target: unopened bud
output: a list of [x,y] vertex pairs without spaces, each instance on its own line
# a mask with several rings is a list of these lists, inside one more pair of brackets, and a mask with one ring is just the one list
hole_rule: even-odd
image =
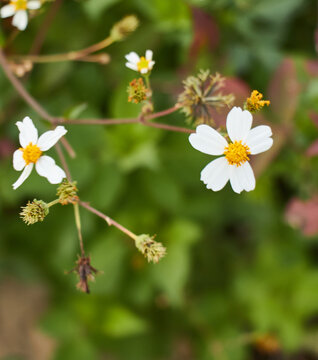
[[139,22],[138,18],[134,15],[128,15],[114,25],[111,30],[110,34],[111,38],[115,41],[118,41],[123,39],[131,33],[135,31],[137,28],[139,24]]
[[59,202],[63,205],[71,204],[75,204],[79,201],[79,197],[77,195],[78,190],[76,186],[77,182],[69,182],[66,178],[59,186],[57,190],[57,195],[59,198]]

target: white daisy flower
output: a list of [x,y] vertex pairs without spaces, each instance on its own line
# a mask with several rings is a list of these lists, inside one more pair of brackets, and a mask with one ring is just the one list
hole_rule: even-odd
[[139,57],[139,56],[136,52],[131,52],[127,55],[124,57],[127,59],[126,66],[127,67],[135,71],[137,71],[141,73],[141,74],[145,74],[151,71],[155,63],[156,62],[152,60],[153,54],[152,50],[147,50],[144,58],[144,56]]
[[249,155],[253,155],[261,153],[269,149],[273,143],[271,127],[262,125],[251,129],[253,119],[251,113],[238,107],[234,107],[228,114],[226,124],[228,134],[231,141],[230,143],[217,131],[207,125],[199,125],[196,129],[196,133],[189,136],[189,141],[194,148],[204,153],[211,155],[224,155],[209,163],[201,172],[201,180],[206,184],[207,188],[216,191],[221,190],[229,180],[235,193],[241,193],[243,190],[248,191],[254,190],[255,186],[255,179],[253,171],[249,163]]
[[4,6],[0,10],[0,14],[1,18],[5,18],[13,16],[12,25],[16,27],[22,31],[27,27],[28,21],[28,15],[27,10],[35,10],[41,7],[41,0],[11,0],[10,3]]
[[13,185],[13,189],[17,189],[29,176],[35,163],[36,172],[41,176],[46,177],[51,184],[57,184],[61,182],[66,175],[63,169],[56,165],[54,159],[43,154],[43,152],[48,150],[56,144],[59,139],[67,133],[67,130],[62,126],[55,127],[55,130],[47,131],[38,138],[38,132],[32,121],[29,117],[25,117],[22,122],[17,122],[16,124],[20,132],[19,137],[21,147],[13,153],[13,168],[18,171],[24,170],[19,178]]

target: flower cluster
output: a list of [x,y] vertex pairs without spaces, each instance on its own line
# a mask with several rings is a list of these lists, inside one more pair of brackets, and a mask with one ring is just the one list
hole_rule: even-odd
[[[254,190],[255,186],[255,177],[249,162],[252,156],[268,150],[273,144],[271,127],[262,125],[252,129],[252,112],[259,110],[271,102],[262,99],[264,95],[254,90],[246,102],[244,111],[238,107],[233,107],[227,116],[226,124],[227,134],[226,138],[210,126],[213,122],[212,111],[226,106],[230,107],[235,99],[233,94],[223,94],[225,79],[219,74],[211,75],[209,71],[200,71],[198,75],[188,77],[184,82],[184,91],[179,95],[177,104],[170,109],[153,114],[152,90],[150,84],[150,75],[155,63],[152,50],[147,49],[144,56],[139,56],[135,51],[125,55],[127,67],[141,74],[142,78],[131,80],[128,89],[128,101],[136,103],[144,102],[141,112],[136,122],[153,127],[189,133],[193,130],[165,124],[151,122],[154,118],[172,113],[180,108],[191,122],[198,125],[195,132],[189,136],[189,142],[197,150],[206,154],[220,157],[210,162],[201,172],[201,179],[209,190],[220,191],[229,181],[235,193]],[[90,257],[85,254],[82,235],[79,205],[106,221],[109,226],[115,226],[135,241],[135,246],[149,262],[158,263],[166,254],[166,248],[147,234],[136,235],[104,214],[79,199],[76,181],[72,181],[63,153],[57,148],[59,156],[65,171],[55,163],[54,159],[44,153],[53,147],[68,132],[63,126],[59,126],[38,136],[38,131],[30,117],[26,117],[21,121],[16,122],[19,132],[20,147],[13,153],[13,166],[16,171],[23,171],[12,187],[16,190],[29,176],[34,168],[39,175],[46,178],[51,184],[59,184],[56,199],[48,203],[35,199],[24,206],[20,214],[23,221],[28,225],[43,221],[49,212],[49,208],[56,204],[67,205],[72,203],[74,210],[75,222],[79,238],[81,253],[73,270],[80,278],[76,288],[89,294],[88,281],[94,280],[97,270],[91,266]],[[12,24],[20,30],[24,30],[28,22],[28,11],[39,9],[41,5],[41,0],[12,0],[0,9],[0,16],[4,18],[13,16]],[[131,14],[112,26],[109,37],[101,42],[79,52],[73,53],[68,57],[75,59],[88,54],[87,49],[92,50],[90,54],[104,48],[106,44],[121,40],[138,27],[138,19]],[[7,72],[13,71],[20,77],[32,69],[32,62],[19,59],[7,66]],[[111,58],[106,54],[98,54],[90,57],[90,61],[106,63]],[[48,116],[47,120],[54,123],[62,119],[52,119]],[[115,123],[112,121],[101,119],[100,123]],[[12,73],[8,78],[15,84]],[[59,61],[66,58],[58,56]],[[56,56],[47,57],[56,60]]]

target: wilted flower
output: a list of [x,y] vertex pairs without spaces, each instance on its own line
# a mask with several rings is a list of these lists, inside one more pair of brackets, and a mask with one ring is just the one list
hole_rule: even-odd
[[153,55],[153,53],[151,50],[147,50],[146,53],[145,57],[143,56],[139,57],[138,53],[132,52],[125,56],[126,60],[127,58],[126,67],[127,67],[142,74],[146,74],[151,71],[155,63],[152,59]]
[[77,195],[78,188],[76,187],[77,181],[71,182],[66,179],[64,179],[62,183],[59,186],[57,190],[57,195],[59,198],[59,202],[63,205],[71,204],[75,204],[79,201],[79,197]]
[[196,133],[189,136],[189,141],[194,148],[206,154],[213,155],[224,155],[208,164],[201,172],[201,180],[206,184],[208,189],[215,191],[221,190],[229,180],[233,189],[236,193],[240,193],[244,190],[249,191],[254,190],[255,186],[255,179],[253,171],[248,161],[250,160],[249,156],[261,153],[269,149],[273,143],[271,127],[262,125],[251,129],[253,119],[251,113],[238,107],[234,107],[228,114],[226,124],[229,137],[231,141],[230,143],[214,129],[207,125],[199,125],[196,130]]
[[90,261],[90,257],[88,256],[83,255],[80,257],[79,255],[77,259],[75,268],[70,271],[70,272],[74,272],[78,275],[79,279],[79,281],[76,286],[79,290],[83,292],[88,293],[90,292],[88,284],[88,281],[93,281],[95,280],[95,276],[98,272],[98,270],[91,266]]
[[13,16],[12,25],[16,27],[22,31],[27,27],[28,21],[28,15],[27,10],[35,10],[41,8],[41,1],[37,0],[11,0],[9,4],[6,5],[1,8],[0,13],[1,18],[5,18]]
[[32,121],[29,117],[25,117],[22,122],[17,122],[16,124],[20,132],[19,136],[21,147],[13,153],[13,168],[18,171],[24,170],[19,178],[13,185],[13,189],[17,189],[29,176],[35,163],[36,172],[41,176],[46,177],[51,184],[59,184],[66,175],[63,169],[56,165],[54,159],[43,154],[43,152],[48,150],[55,145],[62,136],[66,134],[67,130],[62,126],[55,127],[55,130],[47,131],[38,138],[38,132]]
[[129,85],[127,89],[128,95],[128,100],[129,102],[133,102],[137,104],[147,99],[147,92],[148,90],[145,85],[142,78],[138,78],[140,79],[135,79],[129,83]]
[[49,208],[48,204],[41,200],[34,199],[32,202],[29,201],[26,206],[22,207],[22,212],[21,210],[20,216],[24,222],[28,225],[33,224],[37,222],[42,222],[49,212]]
[[245,109],[251,112],[255,112],[261,110],[265,105],[269,106],[270,102],[269,100],[262,100],[263,96],[263,94],[262,94],[256,90],[253,90],[250,97],[248,98],[247,99],[243,109]]
[[138,18],[134,15],[128,15],[114,25],[111,30],[110,34],[111,38],[115,41],[121,40],[136,30],[139,24]]
[[148,236],[150,235],[143,234],[138,236],[135,240],[135,244],[139,251],[147,258],[148,262],[151,262],[158,263],[159,260],[166,255],[166,249],[160,242],[156,242],[153,237]]
[[203,71],[202,69],[197,76],[191,76],[183,81],[184,87],[184,91],[179,95],[178,104],[187,117],[189,121],[199,124],[204,123],[209,124],[213,124],[212,114],[211,110],[227,106],[229,107],[234,101],[234,95],[232,94],[223,95],[220,90],[224,87],[224,83],[225,79],[219,74],[211,75],[209,70]]

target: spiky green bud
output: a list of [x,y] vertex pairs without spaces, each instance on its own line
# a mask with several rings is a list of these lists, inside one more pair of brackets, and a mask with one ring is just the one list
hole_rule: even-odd
[[49,212],[49,208],[48,204],[41,200],[34,199],[32,202],[29,201],[26,206],[22,207],[22,212],[21,210],[20,216],[24,222],[28,225],[33,224],[37,222],[42,222]]
[[161,243],[154,240],[154,236],[150,236],[146,234],[142,234],[142,235],[137,236],[135,240],[135,244],[138,250],[144,255],[148,262],[151,262],[158,263],[160,259],[164,257],[166,254],[166,249]]

